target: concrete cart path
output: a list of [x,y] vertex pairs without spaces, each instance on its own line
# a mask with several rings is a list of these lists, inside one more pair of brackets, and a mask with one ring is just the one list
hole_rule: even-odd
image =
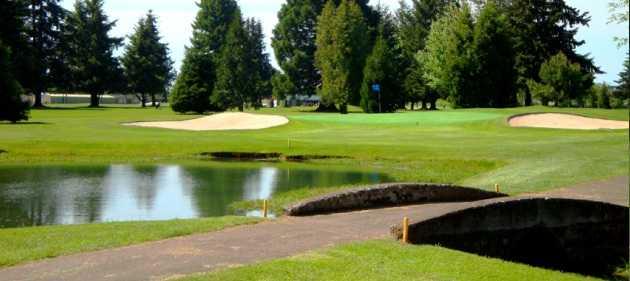
[[[308,217],[287,217],[254,225],[236,227],[216,232],[188,236],[115,249],[66,256],[27,264],[0,270],[0,281],[43,280],[122,280],[126,281],[143,280],[161,280],[179,277],[194,273],[205,272],[227,267],[254,263],[299,254],[307,251],[349,242],[389,237],[390,226],[399,223],[404,216],[408,216],[417,221],[431,218],[486,202],[488,200],[475,202],[428,204]],[[518,197],[532,197],[549,196],[567,198],[588,199],[628,206],[628,177],[620,177],[605,181],[590,183],[544,193],[523,195]],[[505,198],[489,200],[510,200]]]

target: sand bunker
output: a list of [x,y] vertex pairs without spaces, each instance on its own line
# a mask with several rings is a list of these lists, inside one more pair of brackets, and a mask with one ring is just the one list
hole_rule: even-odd
[[515,127],[531,127],[544,128],[567,129],[589,130],[606,129],[629,129],[629,122],[625,121],[619,121],[591,118],[576,115],[553,113],[543,113],[541,114],[531,114],[513,117],[509,121],[510,126]]
[[264,115],[244,113],[222,113],[196,119],[183,121],[146,122],[129,123],[124,125],[132,126],[149,127],[181,130],[200,131],[236,130],[252,130],[269,128],[287,124],[289,121],[286,117],[271,115]]

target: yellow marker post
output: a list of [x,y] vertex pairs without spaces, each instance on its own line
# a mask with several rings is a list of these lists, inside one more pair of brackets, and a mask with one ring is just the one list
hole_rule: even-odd
[[409,240],[408,238],[409,236],[409,219],[408,217],[404,217],[403,222],[403,233],[402,242],[403,244],[407,244]]
[[499,184],[495,184],[495,190],[498,194],[500,192],[500,188]]
[[263,202],[263,217],[266,218],[268,217],[268,202],[269,201],[265,200]]

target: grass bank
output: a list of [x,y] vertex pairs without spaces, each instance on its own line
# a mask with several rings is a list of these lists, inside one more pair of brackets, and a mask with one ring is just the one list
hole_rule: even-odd
[[276,260],[253,265],[223,270],[207,274],[191,276],[178,280],[182,281],[243,280],[383,280],[517,280],[598,280],[598,279],[572,274],[532,267],[526,265],[508,262],[497,259],[487,258],[433,246],[403,246],[393,241],[371,241],[362,243],[352,244],[325,250],[317,251],[289,258]]
[[506,121],[509,116],[529,112],[564,112],[628,121],[628,110],[575,109],[537,108],[448,110],[433,112],[410,112],[376,115],[356,113],[347,115],[306,112],[304,108],[280,109],[264,109],[261,113],[286,115],[291,121],[289,125],[257,131],[192,132],[122,126],[122,123],[137,121],[178,120],[198,117],[193,115],[179,115],[166,108],[160,110],[123,107],[93,109],[83,108],[33,110],[31,123],[13,125],[0,123],[0,149],[8,152],[0,154],[0,165],[26,165],[46,163],[98,164],[123,163],[168,163],[197,160],[200,153],[214,151],[278,152],[287,155],[329,155],[346,156],[352,158],[315,161],[316,165],[326,166],[335,165],[374,170],[388,174],[397,181],[413,181],[455,183],[490,189],[496,183],[501,183],[506,192],[513,194],[551,189],[581,182],[627,174],[628,160],[628,130],[581,131],[528,128],[509,128]]
[[26,262],[76,253],[112,248],[186,235],[220,230],[228,227],[258,222],[259,219],[240,217],[222,217],[205,219],[135,222],[109,223],[62,226],[50,226],[26,228],[0,229],[0,268]]

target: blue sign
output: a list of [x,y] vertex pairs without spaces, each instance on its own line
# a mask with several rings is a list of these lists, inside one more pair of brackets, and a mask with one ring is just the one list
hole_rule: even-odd
[[381,87],[380,84],[373,84],[372,87],[372,91],[375,92],[379,92],[381,91]]

